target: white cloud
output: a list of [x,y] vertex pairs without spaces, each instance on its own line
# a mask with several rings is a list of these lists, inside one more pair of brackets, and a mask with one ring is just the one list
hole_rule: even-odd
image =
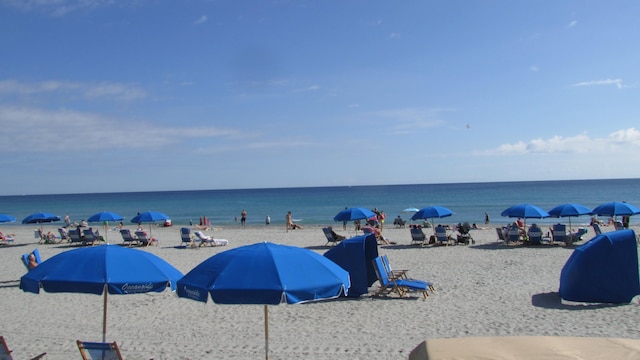
[[0,96],[5,95],[34,95],[52,93],[71,93],[75,95],[79,95],[87,99],[111,99],[123,101],[131,101],[145,98],[147,95],[145,91],[136,84],[125,84],[104,82],[102,83],[88,83],[57,81],[48,81],[29,83],[21,82],[13,80],[0,80]]
[[192,24],[197,25],[198,25],[206,23],[208,21],[208,17],[205,15],[203,15]]
[[573,84],[574,87],[595,86],[608,85],[614,85],[619,88],[623,88],[622,82],[624,82],[620,79],[606,79],[604,80],[586,81]]
[[538,66],[534,65],[533,65],[528,69],[533,72],[538,72],[539,70]]
[[577,25],[577,21],[575,20],[573,21],[571,21],[567,26],[567,28],[572,28],[576,26]]
[[606,137],[598,138],[593,138],[584,133],[569,137],[557,136],[557,135],[547,139],[533,139],[526,142],[521,141],[514,143],[501,144],[498,148],[492,150],[475,153],[478,155],[510,155],[541,154],[555,154],[559,153],[574,154],[581,154],[593,152],[608,152],[615,153],[619,151],[632,152],[640,150],[640,131],[634,128],[630,128],[613,132]]

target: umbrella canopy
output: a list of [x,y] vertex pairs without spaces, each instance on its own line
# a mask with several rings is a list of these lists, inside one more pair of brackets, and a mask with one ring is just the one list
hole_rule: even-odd
[[60,221],[60,217],[56,215],[50,213],[42,212],[38,212],[40,213],[35,213],[28,216],[22,220],[22,223],[25,224],[39,223],[41,224],[47,222],[53,222]]
[[206,303],[209,295],[214,302],[222,304],[263,304],[265,316],[265,354],[268,359],[268,316],[267,305],[274,305],[284,302],[293,304],[338,297],[342,294],[346,295],[350,284],[349,273],[327,258],[307,249],[265,242],[240,247],[216,254],[198,265],[177,282],[177,295]]
[[[132,223],[152,223],[156,221],[165,221],[171,219],[165,214],[160,212],[152,211],[146,211],[138,214],[133,218],[131,220]],[[150,236],[151,234],[151,225],[150,227]]]
[[105,240],[109,241],[108,240],[108,221],[119,221],[125,218],[116,213],[112,212],[103,211],[93,215],[86,220],[89,222],[99,222],[104,223],[105,235]]
[[569,217],[569,232],[572,233],[571,224],[571,217],[576,217],[584,215],[589,215],[593,212],[587,207],[580,204],[572,203],[566,203],[557,206],[552,209],[548,212],[551,217]]
[[523,218],[523,219],[532,218],[545,218],[551,216],[546,211],[534,205],[528,204],[519,204],[508,208],[504,210],[501,214],[501,216]]
[[615,217],[619,215],[622,216],[626,215],[628,216],[636,214],[640,214],[640,209],[628,203],[624,202],[608,202],[597,206],[599,207],[594,208],[592,212],[600,216],[604,216]]
[[429,206],[419,210],[412,216],[411,220],[426,219],[440,218],[447,217],[453,215],[453,211],[441,206]]
[[374,212],[368,209],[359,207],[349,208],[341,211],[334,217],[334,221],[349,221],[367,219],[377,216]]
[[10,215],[4,214],[0,214],[0,223],[11,222],[13,222],[17,219],[16,218]]
[[176,282],[184,275],[168,263],[155,255],[144,251],[107,244],[99,246],[83,248],[63,252],[48,259],[21,277],[19,287],[26,292],[39,293],[41,287],[47,292],[87,293],[99,295],[104,293],[103,320],[103,342],[106,342],[107,294],[129,294],[153,292],[162,292],[168,287],[175,291]]

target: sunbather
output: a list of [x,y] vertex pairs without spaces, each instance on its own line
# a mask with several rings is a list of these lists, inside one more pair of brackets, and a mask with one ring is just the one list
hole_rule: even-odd
[[35,256],[34,253],[30,253],[28,257],[28,268],[31,269],[32,269],[38,266],[38,264]]

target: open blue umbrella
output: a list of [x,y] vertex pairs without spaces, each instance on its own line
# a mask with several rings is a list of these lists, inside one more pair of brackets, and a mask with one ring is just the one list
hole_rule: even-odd
[[13,222],[17,219],[16,218],[10,215],[4,214],[0,214],[0,223]]
[[501,216],[523,218],[523,219],[532,218],[545,218],[550,216],[548,212],[534,205],[524,203],[512,206],[504,210],[501,214]]
[[436,218],[441,218],[451,216],[453,215],[453,211],[445,207],[439,206],[428,206],[417,211],[411,218],[411,220],[426,219],[431,219],[432,228],[435,235],[435,231],[434,220]]
[[327,258],[307,249],[265,242],[240,247],[214,255],[198,265],[177,282],[177,295],[206,303],[209,295],[216,304],[264,304],[265,328],[265,355],[268,360],[268,314],[267,305],[276,305],[284,302],[291,304],[334,298],[347,293],[350,284],[349,273]]
[[26,292],[39,293],[41,287],[47,292],[87,293],[99,295],[104,294],[103,319],[103,342],[106,341],[107,303],[108,294],[118,294],[122,295],[152,292],[162,292],[168,287],[175,291],[176,282],[184,275],[167,262],[155,255],[144,251],[107,244],[99,246],[76,249],[63,252],[48,259],[21,277],[19,287]]
[[28,216],[22,220],[22,224],[31,224],[36,223],[40,224],[40,227],[42,231],[42,224],[45,223],[55,222],[60,221],[60,217],[56,215],[50,213],[42,212],[38,212],[40,213],[35,213]]
[[93,215],[86,220],[89,222],[97,222],[104,223],[105,236],[105,240],[107,240],[108,234],[108,221],[120,221],[125,218],[116,213],[112,212],[103,211]]
[[592,214],[592,211],[584,205],[573,203],[566,203],[557,206],[550,210],[549,210],[548,214],[552,217],[569,217],[569,232],[572,233],[571,226],[571,217],[576,217],[584,215],[588,215]]
[[[165,214],[160,212],[152,211],[146,211],[138,214],[133,218],[131,220],[132,223],[153,223],[157,221],[165,221],[171,219]],[[150,237],[151,235],[151,225],[150,227]]]
[[349,208],[341,211],[334,217],[334,221],[352,221],[357,220],[368,219],[377,215],[374,212],[368,209],[359,207],[355,207],[353,208]]
[[628,216],[638,214],[640,214],[640,210],[635,206],[625,202],[617,202],[608,202],[600,205],[593,209],[593,213],[600,216],[604,216],[615,217],[619,215],[622,216]]

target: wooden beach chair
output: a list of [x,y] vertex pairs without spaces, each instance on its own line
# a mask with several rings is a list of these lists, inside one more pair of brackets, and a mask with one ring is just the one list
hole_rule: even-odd
[[372,296],[379,296],[394,293],[398,294],[399,297],[405,297],[408,292],[420,291],[425,299],[429,296],[427,292],[428,286],[425,282],[408,279],[403,279],[388,273],[381,257],[379,256],[372,260],[374,269],[380,286]]
[[195,247],[196,245],[195,238],[194,240],[191,236],[191,232],[190,228],[182,227],[180,231],[181,237],[181,246],[184,246],[185,248],[190,247]]
[[[3,336],[0,336],[0,359],[5,360],[13,360],[12,354],[12,350],[9,349],[5,339]],[[46,352],[44,352],[30,359],[33,360],[42,359],[46,354]]]
[[77,339],[77,345],[80,352],[83,360],[124,360],[122,356],[119,348],[116,342],[107,343],[97,342],[84,342]]
[[121,228],[120,233],[123,239],[123,243],[129,245],[127,246],[131,246],[139,243],[138,239],[131,233],[130,229],[122,229]]

